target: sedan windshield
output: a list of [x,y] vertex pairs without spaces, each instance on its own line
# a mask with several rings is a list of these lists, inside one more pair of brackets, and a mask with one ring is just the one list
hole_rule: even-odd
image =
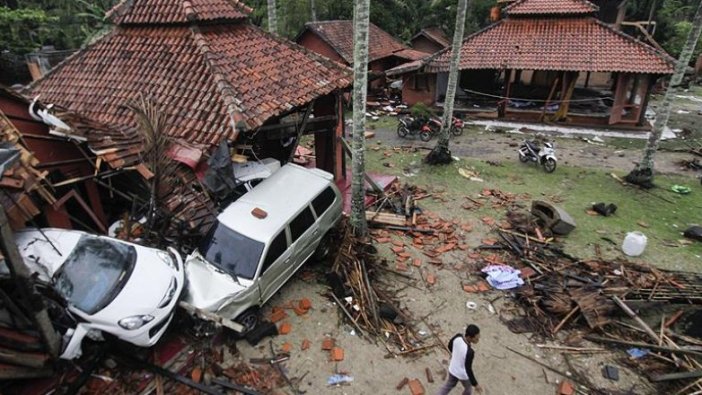
[[219,222],[213,229],[208,236],[204,238],[200,246],[200,251],[207,261],[230,275],[247,279],[253,279],[264,247],[263,243],[256,241],[228,228]]
[[61,295],[73,305],[87,314],[93,314],[105,307],[114,299],[129,278],[135,264],[137,255],[134,247],[107,239],[90,236],[82,236],[78,243],[54,277],[55,288]]

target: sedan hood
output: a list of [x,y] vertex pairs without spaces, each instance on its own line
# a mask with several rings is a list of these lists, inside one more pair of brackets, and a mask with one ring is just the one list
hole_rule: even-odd
[[251,285],[251,281],[241,279],[239,282],[227,274],[218,269],[204,260],[200,254],[196,251],[187,258],[184,266],[188,281],[186,292],[184,300],[197,308],[211,312],[215,312],[233,296],[246,289]]

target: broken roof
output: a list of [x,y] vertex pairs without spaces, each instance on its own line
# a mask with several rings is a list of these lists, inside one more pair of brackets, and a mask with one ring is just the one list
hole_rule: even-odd
[[447,47],[451,45],[451,43],[449,39],[442,29],[438,27],[428,27],[430,28],[425,28],[411,38],[411,41],[414,41],[417,37],[423,36],[443,47]]
[[[349,65],[353,64],[353,54],[354,50],[353,33],[353,22],[349,20],[333,20],[331,21],[309,22],[305,24],[305,29],[298,37],[308,30],[314,33],[333,48]],[[392,56],[399,51],[410,49],[410,48],[371,22],[369,25],[369,62]]]
[[504,8],[505,13],[510,16],[543,15],[563,15],[592,14],[600,9],[597,6],[585,0],[519,0]]
[[[32,94],[41,94],[44,101],[58,104],[105,124],[136,126],[134,115],[124,106],[143,93],[157,102],[166,116],[166,131],[171,137],[180,138],[193,143],[216,144],[223,139],[235,139],[239,131],[256,129],[272,118],[286,114],[310,102],[316,98],[350,86],[352,81],[350,70],[284,39],[265,32],[237,15],[247,11],[238,1],[210,0],[135,0],[121,3],[109,15],[120,24],[109,34],[70,57],[30,87]],[[216,18],[220,9],[227,18]]]

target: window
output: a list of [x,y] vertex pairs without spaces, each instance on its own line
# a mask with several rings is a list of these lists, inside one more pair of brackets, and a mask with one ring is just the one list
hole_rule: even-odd
[[121,290],[131,274],[135,265],[137,254],[135,248],[127,244],[117,242],[107,239],[88,236],[82,236],[64,263],[54,276],[54,285],[58,292],[67,300],[79,309],[88,314],[94,314],[109,304]]
[[415,75],[411,77],[412,81],[412,89],[415,90],[428,90],[429,86],[428,74],[415,74]]
[[199,247],[200,251],[207,261],[216,267],[233,276],[249,279],[253,279],[255,275],[262,252],[263,252],[264,244],[249,238],[229,228],[218,222],[213,228],[209,235],[204,238]]
[[290,228],[292,240],[293,243],[313,225],[315,221],[313,214],[308,205],[307,207],[292,220],[290,224]]
[[266,271],[287,249],[287,241],[286,237],[285,230],[282,230],[272,241],[268,250],[263,266],[262,273]]
[[332,204],[335,200],[336,196],[332,188],[328,187],[319,195],[312,201],[312,205],[318,217],[320,217]]

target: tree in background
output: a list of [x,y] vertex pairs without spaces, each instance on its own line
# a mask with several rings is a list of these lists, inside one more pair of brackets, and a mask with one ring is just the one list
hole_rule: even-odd
[[456,25],[453,39],[447,90],[439,138],[435,147],[426,157],[426,162],[432,164],[449,164],[452,160],[451,154],[448,147],[453,116],[454,104],[458,81],[460,58],[464,31],[467,6],[467,0],[459,0],[456,21]]
[[672,101],[683,78],[697,43],[699,42],[702,31],[702,1],[700,1],[697,6],[696,12],[691,24],[691,27],[672,76],[659,110],[654,125],[654,129],[650,134],[644,152],[642,160],[626,177],[626,181],[648,188],[653,187],[654,158],[659,145],[662,133],[667,125],[670,115]]
[[353,21],[354,27],[353,35],[354,39],[354,54],[353,67],[354,73],[353,96],[353,114],[352,145],[351,149],[352,155],[352,185],[351,200],[352,211],[350,221],[356,237],[366,237],[368,230],[365,214],[365,194],[364,181],[365,165],[364,161],[365,145],[365,121],[368,71],[368,44],[370,0],[354,0],[354,17]]

